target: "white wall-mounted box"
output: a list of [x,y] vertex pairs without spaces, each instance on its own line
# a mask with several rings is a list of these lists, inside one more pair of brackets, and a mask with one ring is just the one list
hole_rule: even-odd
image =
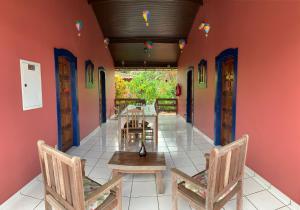
[[29,110],[33,109],[42,108],[43,105],[42,100],[42,95],[41,74],[41,65],[38,63],[20,59],[20,63],[21,83],[22,94],[23,110]]

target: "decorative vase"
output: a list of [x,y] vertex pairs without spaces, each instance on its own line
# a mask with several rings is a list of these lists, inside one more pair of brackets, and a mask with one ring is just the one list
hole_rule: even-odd
[[147,153],[146,148],[143,141],[141,143],[141,147],[139,151],[139,156],[141,157],[145,157]]

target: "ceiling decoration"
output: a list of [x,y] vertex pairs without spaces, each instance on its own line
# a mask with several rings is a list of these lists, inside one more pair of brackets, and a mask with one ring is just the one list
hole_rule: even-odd
[[198,28],[199,30],[203,30],[205,33],[206,39],[208,36],[208,34],[210,30],[210,25],[207,21],[203,21]]
[[[202,3],[202,0],[87,0],[91,4],[104,35],[109,41],[108,47],[113,57],[116,68],[123,67],[160,67],[164,68],[173,67],[177,67],[178,59],[181,51],[178,46],[179,40],[186,40],[199,7]],[[152,43],[152,45],[147,45],[147,49],[151,48],[151,53],[145,53],[145,43]]]

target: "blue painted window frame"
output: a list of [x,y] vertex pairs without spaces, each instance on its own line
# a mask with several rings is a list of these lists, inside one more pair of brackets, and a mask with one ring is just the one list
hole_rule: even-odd
[[[198,73],[197,82],[199,88],[207,88],[207,61],[204,59],[203,59],[199,62],[197,72]],[[202,76],[202,77],[204,80],[205,81],[200,81],[200,76]],[[201,68],[204,67],[204,71],[205,72],[201,72]],[[202,73],[202,75],[200,74]]]
[[[98,70],[98,77],[99,75],[98,82],[99,80],[98,87],[99,85],[98,92],[102,95],[101,104],[102,106],[101,111],[102,109],[101,118],[101,123],[106,123],[107,119],[106,114],[106,75],[104,67],[99,67]],[[101,73],[103,73],[104,77],[101,77]],[[100,91],[100,84],[101,86],[101,94]]]
[[71,89],[72,107],[73,129],[73,146],[79,146],[80,144],[79,124],[78,109],[79,111],[78,104],[78,97],[77,80],[78,82],[77,73],[77,58],[69,51],[65,49],[59,49],[55,48],[54,50],[55,64],[55,68],[56,90],[56,97],[57,101],[56,105],[57,109],[57,115],[58,137],[58,149],[62,151],[62,132],[61,121],[60,100],[60,90],[59,69],[59,65],[58,58],[61,56],[65,57],[70,63],[71,67]]
[[222,96],[222,62],[229,58],[233,58],[234,60],[234,73],[235,77],[234,80],[233,95],[232,116],[232,140],[236,139],[235,138],[236,122],[236,106],[237,84],[237,79],[238,57],[238,48],[229,48],[220,53],[216,58],[216,73],[217,77],[216,82],[216,87],[215,108],[215,145],[221,145],[221,118]]
[[[87,60],[86,62],[85,60],[85,84],[86,88],[91,89],[95,87],[95,82],[96,84],[94,73],[94,65],[92,61],[91,60]],[[89,78],[88,71],[88,67],[90,66],[92,67],[92,71],[91,73],[93,78],[93,82],[89,82],[88,80]]]

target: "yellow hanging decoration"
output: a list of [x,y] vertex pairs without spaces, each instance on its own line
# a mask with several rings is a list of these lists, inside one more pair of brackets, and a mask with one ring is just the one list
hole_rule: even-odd
[[144,10],[142,14],[143,14],[143,17],[147,27],[149,27],[150,12],[148,10]]

